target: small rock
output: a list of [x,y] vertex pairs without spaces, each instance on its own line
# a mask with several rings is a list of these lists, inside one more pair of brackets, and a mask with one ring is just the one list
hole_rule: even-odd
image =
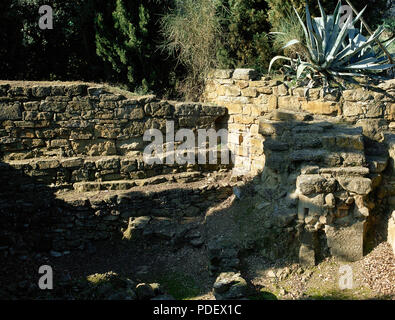
[[241,277],[240,273],[230,272],[226,272],[220,274],[217,278],[213,286],[214,290],[214,295],[217,300],[239,299],[246,296],[247,290],[247,282]]
[[136,286],[136,293],[139,300],[148,300],[156,296],[153,288],[148,284],[144,283],[141,283]]

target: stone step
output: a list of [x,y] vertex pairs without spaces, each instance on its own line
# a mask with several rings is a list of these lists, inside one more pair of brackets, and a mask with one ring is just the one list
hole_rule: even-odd
[[201,180],[205,178],[200,172],[186,172],[181,174],[169,175],[163,175],[145,179],[126,180],[106,181],[82,182],[74,183],[73,186],[74,190],[81,192],[85,192],[105,190],[127,190],[137,186],[141,187],[144,186],[155,185],[165,183],[186,183],[193,182]]
[[323,168],[319,170],[320,175],[321,174],[330,174],[334,176],[365,176],[369,174],[369,169],[365,167],[334,167],[332,168]]

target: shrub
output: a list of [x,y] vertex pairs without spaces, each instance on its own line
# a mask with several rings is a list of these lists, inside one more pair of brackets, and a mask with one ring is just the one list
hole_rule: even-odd
[[97,13],[95,22],[96,26],[96,52],[111,68],[109,73],[114,75],[112,80],[128,84],[129,89],[136,90],[140,92],[147,92],[154,87],[162,86],[166,86],[166,82],[169,81],[169,65],[156,49],[156,42],[159,41],[159,26],[156,22],[159,15],[165,12],[169,1],[153,1],[149,0],[135,1],[116,0],[115,2],[108,2],[103,10]]
[[218,53],[218,62],[221,67],[229,68],[244,67],[249,67],[257,69],[259,71],[267,71],[268,65],[272,52],[270,40],[267,35],[270,30],[270,25],[267,20],[268,4],[263,0],[226,0],[222,2],[226,8],[226,18],[222,21],[223,33],[222,45]]
[[205,79],[209,71],[213,68],[217,67],[217,60],[216,55],[220,46],[222,6],[220,1],[212,0],[175,0],[175,8],[161,18],[161,33],[164,40],[160,47],[165,52],[172,56],[176,57],[179,63],[183,64],[187,69],[188,74],[179,85],[179,89],[187,99],[198,100],[202,92]]

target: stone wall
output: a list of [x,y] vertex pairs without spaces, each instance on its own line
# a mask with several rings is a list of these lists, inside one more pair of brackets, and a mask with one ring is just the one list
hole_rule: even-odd
[[[275,244],[281,253],[296,250],[301,263],[312,264],[324,256],[333,255],[346,260],[359,260],[363,255],[369,236],[383,220],[388,219],[395,206],[395,140],[393,132],[395,128],[395,84],[393,80],[368,89],[358,88],[325,95],[318,89],[291,88],[285,83],[265,77],[261,78],[252,69],[216,70],[208,80],[203,103],[162,101],[153,96],[129,97],[114,93],[103,87],[93,87],[85,84],[20,86],[12,83],[0,85],[0,169],[1,173],[0,202],[0,250],[16,247],[53,250],[56,255],[69,250],[82,247],[90,241],[122,236],[127,240],[135,234],[140,238],[201,246],[204,240],[201,236],[201,220],[209,209],[233,194],[241,200],[249,194],[254,198],[246,200],[265,221],[259,228],[271,244],[282,236],[293,244],[289,249],[280,242]],[[234,173],[254,178],[241,182],[229,177],[223,181],[231,165],[146,165],[141,154],[148,143],[142,139],[146,129],[157,128],[165,133],[166,121],[174,121],[175,129],[224,128],[228,129],[228,144],[234,156]],[[268,245],[262,252],[275,259],[274,249]],[[234,261],[233,255],[224,259]]]
[[[226,109],[206,104],[161,101],[154,96],[138,96],[130,98],[107,91],[103,88],[84,85],[23,86],[4,84],[0,86],[0,154],[1,160],[33,177],[35,177],[48,184],[70,184],[83,181],[104,181],[125,179],[146,178],[156,175],[187,170],[187,166],[169,165],[146,165],[143,160],[143,150],[152,141],[143,141],[144,132],[152,128],[159,129],[166,135],[166,121],[173,121],[175,132],[180,128],[192,129],[196,132],[200,128],[215,128],[217,120],[225,115]],[[196,166],[195,169],[211,171],[219,167],[213,166]],[[166,151],[166,140],[162,146]]]
[[[294,113],[308,114],[321,119],[330,119],[338,122],[342,121],[362,127],[366,136],[379,141],[384,139],[384,132],[395,125],[394,81],[389,81],[380,85],[376,88],[368,90],[361,88],[351,89],[330,94],[324,94],[322,88],[313,88],[306,92],[305,88],[290,88],[284,83],[266,76],[261,78],[253,69],[238,69],[234,70],[215,70],[207,81],[204,97],[204,101],[211,102],[227,108],[229,116],[227,124],[230,137],[230,148],[235,151],[236,158],[235,165],[250,170],[253,175],[264,168],[263,143],[263,137],[258,133],[259,117],[278,109]],[[245,148],[236,148],[241,136],[249,137],[249,155],[245,154]]]
[[[269,77],[260,77],[252,68],[231,70],[215,70],[209,77],[204,95],[205,100],[227,108],[229,116],[226,126],[229,130],[230,146],[235,153],[235,166],[254,176],[259,175],[260,181],[255,189],[262,202],[256,206],[267,219],[287,232],[295,233],[300,243],[299,258],[302,263],[313,264],[319,256],[329,254],[351,262],[361,259],[368,241],[368,234],[394,210],[395,179],[393,174],[395,113],[395,81],[391,80],[374,87],[352,89],[325,94],[322,89],[290,88],[287,84]],[[231,145],[246,137],[249,143],[248,153]]]
[[[214,178],[207,178],[209,172],[218,181],[228,170],[230,165],[210,164],[159,164],[147,165],[143,158],[144,148],[152,141],[144,141],[143,136],[147,129],[160,129],[165,137],[167,120],[173,122],[175,132],[180,128],[193,130],[215,128],[226,114],[226,109],[210,104],[164,101],[152,96],[126,96],[114,92],[112,88],[93,86],[86,84],[40,84],[32,85],[11,82],[0,86],[0,253],[25,256],[27,251],[51,251],[55,257],[74,249],[86,247],[89,241],[118,238],[128,229],[144,230],[144,237],[153,241],[157,239],[201,245],[199,233],[190,234],[196,227],[196,221],[207,209],[228,196],[232,189],[230,185],[219,185]],[[148,217],[143,228],[133,221],[139,217]],[[169,151],[165,140],[163,146],[164,151]]]

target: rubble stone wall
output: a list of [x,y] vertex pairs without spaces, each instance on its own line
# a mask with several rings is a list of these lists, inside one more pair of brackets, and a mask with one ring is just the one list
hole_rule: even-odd
[[[214,70],[207,81],[204,100],[227,108],[229,116],[227,124],[230,136],[237,136],[229,141],[230,148],[235,148],[235,166],[254,176],[260,176],[260,184],[256,188],[262,203],[256,207],[267,219],[288,232],[295,233],[300,243],[299,258],[302,263],[311,264],[325,251],[344,260],[355,261],[362,258],[368,239],[368,235],[380,220],[388,219],[388,213],[393,211],[395,203],[394,154],[395,104],[395,80],[386,81],[377,86],[368,88],[356,87],[352,89],[324,94],[322,88],[290,88],[286,83],[266,77],[261,77],[253,69]],[[242,139],[248,136],[249,152],[237,148],[238,136]]]
[[[162,101],[153,96],[147,96],[127,98],[120,94],[111,93],[100,87],[91,87],[84,85],[23,86],[4,84],[0,86],[0,159],[17,169],[48,184],[70,184],[83,181],[102,181],[143,178],[180,171],[186,171],[187,166],[169,165],[145,165],[142,152],[151,141],[144,141],[143,136],[148,129],[160,129],[164,134],[163,149],[166,150],[166,121],[173,121],[175,133],[179,128],[196,130],[202,128],[215,128],[217,120],[225,115],[227,109],[207,104]],[[204,165],[194,169],[210,171],[219,167]]]

